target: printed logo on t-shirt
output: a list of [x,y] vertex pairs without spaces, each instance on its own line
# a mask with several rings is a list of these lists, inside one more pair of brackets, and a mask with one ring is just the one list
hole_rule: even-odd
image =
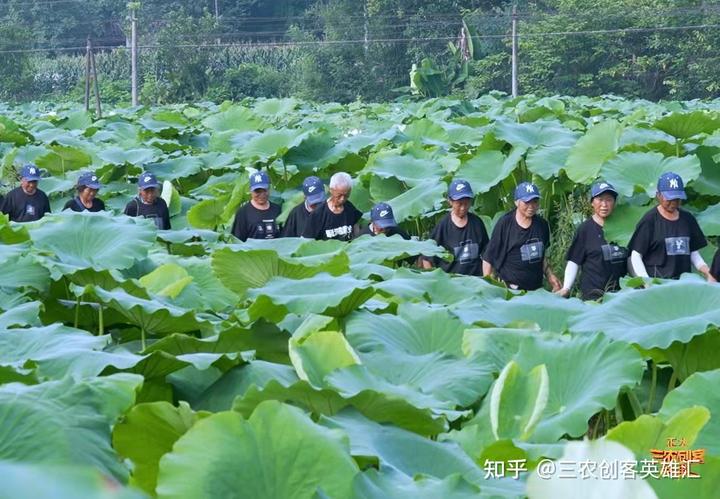
[[35,214],[35,208],[33,205],[29,204],[27,204],[26,207],[25,212],[27,215],[34,216]]
[[331,229],[326,229],[325,232],[326,238],[331,239],[337,238],[344,239],[349,239],[349,236],[352,232],[352,225],[346,225],[338,227]]
[[457,246],[453,248],[455,260],[461,264],[465,264],[470,263],[477,260],[479,253],[479,245],[475,243],[470,240],[463,241]]
[[276,233],[277,229],[276,223],[274,219],[265,219],[256,225],[256,239],[270,239],[274,238]]
[[621,263],[625,263],[627,259],[627,250],[624,248],[615,244],[603,244],[601,248],[603,256],[603,260],[609,262],[613,264]]
[[520,248],[521,255],[521,259],[523,262],[531,264],[536,263],[542,260],[544,253],[544,244],[542,241],[535,239],[537,240],[532,240],[527,243]]
[[686,236],[680,237],[669,237],[665,238],[666,253],[668,256],[689,255],[690,253],[690,238]]

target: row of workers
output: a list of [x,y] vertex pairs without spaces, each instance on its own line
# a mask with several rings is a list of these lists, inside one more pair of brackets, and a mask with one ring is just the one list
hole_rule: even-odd
[[[513,289],[532,290],[542,287],[544,276],[555,292],[567,297],[580,271],[580,288],[583,299],[596,299],[607,291],[617,290],[619,279],[628,273],[646,277],[677,278],[693,266],[711,282],[720,278],[720,250],[709,268],[698,251],[708,244],[694,216],[679,206],[686,197],[682,177],[669,171],[659,178],[657,186],[657,205],[648,211],[637,224],[628,249],[605,239],[603,226],[613,212],[618,193],[608,182],[596,182],[591,188],[592,216],[579,226],[568,252],[564,278],[561,282],[549,266],[546,251],[550,244],[550,232],[548,222],[537,214],[540,196],[537,186],[528,182],[519,183],[514,193],[515,207],[499,219],[490,238],[482,220],[470,211],[474,195],[469,183],[459,178],[451,182],[447,195],[451,210],[437,223],[430,236],[455,257],[449,262],[436,258],[421,258],[423,268],[440,267],[449,272],[471,275],[496,277]],[[331,177],[327,197],[322,180],[315,176],[307,177],[303,183],[304,201],[292,209],[283,228],[277,221],[282,208],[269,200],[270,179],[265,171],[249,175],[251,200],[237,209],[231,232],[240,240],[285,237],[302,237],[320,240],[335,239],[348,241],[363,233],[408,236],[396,223],[391,206],[380,202],[371,209],[369,226],[360,232],[359,224],[362,214],[349,200],[352,188],[352,177],[340,171]],[[37,186],[40,179],[39,169],[30,163],[21,170],[21,186],[9,192],[0,205],[0,210],[14,221],[35,221],[50,211],[48,197]],[[165,202],[158,194],[159,182],[154,174],[145,172],[138,178],[138,194],[125,206],[124,215],[152,218],[159,229],[170,229],[169,211]],[[101,211],[106,208],[97,195],[101,185],[94,173],[83,173],[78,179],[76,196],[63,207],[75,211]]]

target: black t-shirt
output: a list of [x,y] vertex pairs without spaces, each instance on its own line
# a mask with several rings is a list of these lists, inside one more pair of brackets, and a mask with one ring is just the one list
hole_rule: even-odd
[[282,230],[282,237],[301,237],[306,226],[311,216],[312,212],[308,211],[304,202],[303,202],[293,208],[290,212]]
[[80,212],[85,211],[94,212],[105,211],[105,204],[101,199],[95,198],[92,201],[92,206],[89,208],[85,207],[77,196],[70,200],[64,205],[63,210],[69,209],[76,212]]
[[26,194],[21,187],[17,187],[9,192],[2,201],[2,205],[0,211],[8,215],[11,221],[20,222],[27,222],[39,220],[47,213],[51,212],[49,201],[47,195],[42,191],[38,189],[33,195]]
[[492,265],[500,278],[509,286],[514,289],[531,290],[539,289],[542,285],[543,279],[543,262],[546,251],[550,243],[550,234],[548,222],[538,215],[533,216],[531,225],[527,228],[521,227],[517,222],[515,216],[516,210],[512,210],[500,218],[494,228],[492,236],[484,254],[483,259]]
[[160,197],[156,197],[154,204],[144,204],[137,196],[127,203],[123,214],[133,217],[140,216],[153,220],[157,228],[161,230],[168,230],[171,228],[170,223],[169,211],[166,202]]
[[430,237],[452,254],[454,258],[451,263],[438,258],[433,259],[435,264],[447,272],[469,275],[482,276],[482,254],[489,242],[488,234],[484,224],[481,219],[472,213],[468,213],[468,223],[463,227],[459,227],[452,222],[451,213],[447,213],[438,223],[433,230]]
[[276,221],[281,212],[280,206],[270,201],[269,208],[265,210],[260,210],[249,202],[237,209],[231,233],[236,237],[242,241],[249,239],[272,239],[280,237],[280,229]]
[[[385,229],[383,233],[385,235],[388,237],[395,235],[399,235],[406,240],[410,240],[409,234],[402,229],[396,226],[397,227],[390,227]],[[370,226],[367,226],[360,231],[359,235],[370,235],[374,236],[376,235],[370,228]]]
[[636,251],[642,255],[643,262],[650,277],[668,278],[677,279],[682,273],[691,271],[691,252],[696,251],[706,246],[707,242],[702,231],[693,215],[679,208],[679,220],[672,221],[664,219],[655,206],[643,216],[638,223],[629,244],[629,251]]
[[346,201],[342,213],[338,214],[332,213],[326,201],[314,210],[309,219],[302,236],[308,238],[319,240],[326,240],[333,239],[345,241],[350,241],[353,237],[353,226],[360,220],[362,213],[353,206],[352,202]]
[[627,273],[627,249],[612,242],[606,243],[603,228],[592,217],[579,225],[567,254],[567,260],[573,262],[581,267],[580,286],[583,300],[595,300],[601,297],[605,291],[617,291],[619,287],[619,279]]
[[720,281],[720,247],[716,252],[713,259],[710,271],[712,276],[717,280]]

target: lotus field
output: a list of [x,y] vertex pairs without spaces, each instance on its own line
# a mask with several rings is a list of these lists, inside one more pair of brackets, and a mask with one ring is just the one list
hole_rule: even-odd
[[[77,108],[44,104],[0,108],[0,152],[6,189],[17,184],[16,169],[31,161],[44,171],[39,187],[49,195],[53,213],[35,223],[17,224],[0,217],[0,497],[335,498],[597,497],[614,498],[718,498],[720,478],[720,287],[690,273],[675,281],[623,278],[621,291],[606,295],[601,303],[562,298],[548,291],[515,292],[489,279],[420,270],[406,262],[416,255],[452,257],[426,236],[447,207],[444,197],[452,177],[467,178],[476,194],[473,208],[489,229],[512,205],[512,191],[519,182],[532,179],[542,190],[541,209],[556,236],[568,222],[580,223],[586,214],[567,215],[569,200],[586,200],[588,185],[600,176],[615,185],[621,196],[605,231],[608,238],[626,245],[639,218],[653,205],[658,175],[671,169],[686,181],[689,209],[711,241],[720,235],[720,103],[631,101],[618,98],[507,98],[489,95],[474,101],[436,100],[398,104],[314,104],[288,99],[114,110],[98,121]],[[303,177],[347,171],[355,178],[351,201],[366,214],[375,202],[388,201],[402,227],[417,238],[362,236],[349,243],[291,238],[241,243],[228,234],[237,207],[248,199],[249,173],[255,168],[270,171],[273,201],[282,203],[284,217],[302,198]],[[143,169],[157,174],[172,217],[172,231],[158,231],[150,220],[120,216]],[[97,173],[108,213],[60,212],[82,170]],[[565,248],[559,236],[549,250],[563,264]],[[709,264],[716,247],[703,250]]]

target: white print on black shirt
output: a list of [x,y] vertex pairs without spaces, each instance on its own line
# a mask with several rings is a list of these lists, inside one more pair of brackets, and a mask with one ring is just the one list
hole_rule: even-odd
[[542,260],[544,252],[544,246],[543,242],[538,239],[531,240],[520,248],[521,256],[521,261],[528,263],[536,263]]
[[352,225],[346,225],[331,229],[325,229],[325,234],[328,239],[334,238],[338,236],[342,236],[343,238],[347,238],[352,232]]
[[459,263],[462,264],[470,263],[478,259],[479,253],[479,245],[471,240],[462,241],[458,246],[453,248],[455,260]]
[[669,237],[665,238],[666,253],[668,256],[685,255],[690,255],[690,238],[686,236],[680,237]]
[[34,216],[35,214],[35,207],[32,205],[27,203],[25,211],[27,215]]
[[603,258],[604,261],[608,261],[611,263],[624,263],[627,258],[627,253],[626,249],[617,245],[613,244],[605,244],[601,246]]

